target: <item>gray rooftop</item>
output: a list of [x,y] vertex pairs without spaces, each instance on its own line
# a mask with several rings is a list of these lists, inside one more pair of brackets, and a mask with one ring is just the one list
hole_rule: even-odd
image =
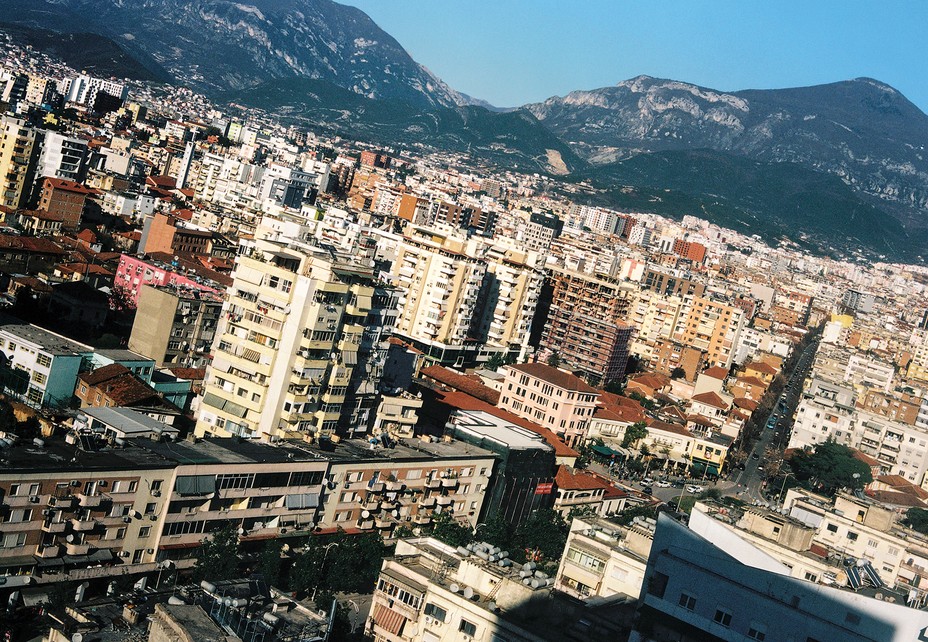
[[553,450],[540,435],[484,411],[459,410],[452,416],[456,431],[469,433],[483,439],[501,444],[512,450],[526,450],[530,449]]
[[152,418],[146,414],[128,408],[116,407],[88,407],[81,411],[86,415],[93,418],[122,433],[126,437],[130,438],[163,434],[178,434],[178,430],[170,425]]
[[26,324],[6,316],[0,320],[0,331],[24,341],[38,346],[44,351],[54,356],[71,356],[92,353],[93,347],[73,341],[63,336],[34,325]]

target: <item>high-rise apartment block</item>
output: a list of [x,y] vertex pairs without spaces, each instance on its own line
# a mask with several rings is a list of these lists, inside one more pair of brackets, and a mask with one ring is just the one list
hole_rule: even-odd
[[732,365],[740,334],[745,324],[743,310],[718,299],[702,296],[685,296],[684,301],[684,311],[681,312],[673,338],[682,343],[705,351],[708,365],[728,368]]
[[[236,271],[213,347],[214,359],[209,372],[196,433],[268,438],[331,435],[340,424],[351,424],[353,410],[347,402],[361,390],[359,352],[374,293],[372,270],[347,257],[335,256],[327,250],[285,238],[273,240],[259,236],[236,260]],[[375,394],[375,386],[366,386],[370,395]]]
[[539,348],[543,355],[557,353],[559,362],[577,372],[594,384],[604,384],[620,378],[624,375],[634,330],[626,321],[634,286],[614,279],[561,269],[551,269],[549,279],[552,290],[552,300]]
[[24,120],[3,114],[0,118],[0,205],[12,208],[24,206],[28,198],[34,169],[34,159],[36,148],[36,133]]
[[135,320],[129,342],[129,348],[155,360],[159,366],[206,367],[222,307],[222,296],[206,290],[166,286],[142,285]]

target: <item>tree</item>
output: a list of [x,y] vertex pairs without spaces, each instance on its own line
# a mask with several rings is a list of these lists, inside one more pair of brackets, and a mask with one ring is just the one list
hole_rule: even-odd
[[873,480],[870,466],[854,457],[852,449],[831,440],[816,445],[813,452],[803,451],[793,456],[789,463],[798,480],[807,484],[813,489],[832,496],[841,488],[861,489]]
[[194,578],[197,582],[205,580],[212,582],[233,579],[238,575],[239,567],[239,554],[238,535],[236,527],[230,523],[219,530],[214,532],[202,542],[194,569]]
[[505,365],[505,359],[501,353],[494,353],[487,361],[485,365],[487,369],[495,371],[499,368]]
[[622,443],[623,447],[628,448],[632,446],[642,439],[648,436],[647,425],[643,422],[637,422],[626,428]]
[[928,510],[913,507],[908,510],[904,519],[903,520],[903,524],[923,534],[928,534]]
[[511,525],[507,522],[499,511],[497,511],[490,515],[484,523],[478,525],[475,532],[476,539],[490,543],[505,550],[509,548],[512,536]]
[[656,509],[653,506],[640,505],[633,506],[617,513],[611,520],[621,525],[630,525],[636,517],[641,517],[655,519],[657,515]]
[[282,562],[281,554],[282,550],[282,545],[279,541],[273,540],[268,540],[259,555],[258,562],[259,569],[268,585],[274,586],[278,586],[281,578]]
[[560,356],[557,351],[553,351],[548,357],[546,361],[549,366],[556,368],[560,365]]
[[681,367],[675,367],[671,373],[671,379],[686,379],[686,371]]
[[471,528],[453,519],[449,512],[441,512],[433,518],[432,536],[449,545],[457,547],[466,545],[472,542],[474,538]]
[[563,554],[563,549],[567,538],[568,526],[561,514],[553,509],[538,509],[517,527],[513,539],[514,548],[519,549],[512,554],[524,553],[526,559],[538,557],[543,561],[555,561]]

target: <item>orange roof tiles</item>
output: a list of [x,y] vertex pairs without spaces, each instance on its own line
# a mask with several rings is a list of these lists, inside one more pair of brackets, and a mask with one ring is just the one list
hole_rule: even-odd
[[557,387],[567,390],[585,393],[598,394],[600,391],[589,385],[579,377],[573,374],[542,363],[526,363],[507,366],[515,371],[524,373],[542,380]]
[[708,368],[701,373],[709,377],[717,379],[722,380],[726,379],[729,373],[728,369],[722,367],[716,366]]
[[556,484],[559,489],[570,490],[591,490],[604,489],[610,486],[600,478],[588,472],[574,469],[564,465],[558,466],[555,478]]
[[479,377],[460,374],[442,366],[434,365],[420,369],[420,375],[424,376],[449,387],[466,393],[478,399],[494,405],[498,404],[500,396],[499,392],[483,384]]
[[729,407],[729,404],[724,401],[718,394],[712,391],[707,392],[692,396],[692,401],[701,403],[715,407],[726,411]]

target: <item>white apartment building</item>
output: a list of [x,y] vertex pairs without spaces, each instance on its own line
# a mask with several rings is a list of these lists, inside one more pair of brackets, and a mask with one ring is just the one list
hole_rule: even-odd
[[850,445],[852,431],[851,426],[855,412],[856,394],[852,387],[834,383],[818,377],[813,377],[807,385],[796,411],[788,448],[802,448],[820,443],[832,438],[841,443]]
[[362,394],[376,395],[376,385],[366,386],[366,354],[360,354],[368,316],[373,307],[373,274],[370,268],[357,263],[349,256],[333,257],[328,251],[291,239],[275,236],[264,227],[252,245],[236,259],[235,279],[227,298],[213,348],[214,359],[208,374],[196,434],[238,435],[266,439],[304,434],[329,435],[340,425],[353,426]]

